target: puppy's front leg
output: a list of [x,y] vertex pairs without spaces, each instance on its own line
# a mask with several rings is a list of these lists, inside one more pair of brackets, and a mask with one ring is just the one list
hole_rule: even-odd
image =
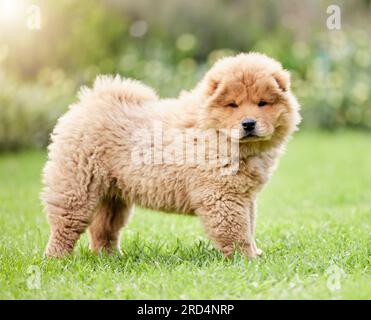
[[248,213],[250,217],[250,230],[252,245],[257,255],[259,256],[262,254],[262,250],[258,248],[257,247],[255,240],[255,236],[256,220],[256,214],[257,210],[256,199],[253,199],[249,206],[249,211]]
[[205,227],[206,232],[211,240],[214,242],[216,248],[222,251],[226,257],[230,256],[236,248],[240,249],[242,253],[249,257],[255,257],[258,255],[253,245],[251,234],[251,223],[250,219],[249,208],[239,205],[235,201],[229,200],[219,200],[214,203],[203,207],[196,211],[201,218]]

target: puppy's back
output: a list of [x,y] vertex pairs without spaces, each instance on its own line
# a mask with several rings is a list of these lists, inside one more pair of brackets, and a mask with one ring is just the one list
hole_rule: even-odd
[[134,79],[122,78],[118,75],[114,76],[106,75],[102,75],[97,77],[92,88],[82,87],[78,95],[81,104],[90,104],[91,100],[95,100],[106,101],[107,103],[134,104],[140,104],[151,101],[155,101],[159,99],[157,95],[153,89]]

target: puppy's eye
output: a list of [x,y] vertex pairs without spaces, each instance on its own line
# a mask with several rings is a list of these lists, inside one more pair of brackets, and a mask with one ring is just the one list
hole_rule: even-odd
[[258,105],[259,107],[263,107],[267,105],[267,102],[262,100],[260,101],[259,101]]
[[234,108],[238,108],[238,105],[234,102],[230,103],[226,106]]

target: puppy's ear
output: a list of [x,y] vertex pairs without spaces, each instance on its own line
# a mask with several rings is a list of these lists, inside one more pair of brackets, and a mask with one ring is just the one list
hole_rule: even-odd
[[205,91],[206,96],[210,97],[211,96],[215,93],[220,86],[221,82],[219,78],[209,76],[206,80],[206,93]]
[[290,87],[290,75],[288,71],[284,70],[279,70],[281,71],[275,71],[273,74],[273,76],[277,84],[282,91],[286,92]]

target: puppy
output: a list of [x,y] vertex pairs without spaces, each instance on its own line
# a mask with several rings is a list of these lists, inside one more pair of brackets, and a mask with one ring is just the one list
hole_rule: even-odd
[[[60,118],[51,136],[52,142],[48,148],[48,159],[43,172],[44,188],[42,198],[52,232],[45,252],[48,257],[59,257],[71,253],[80,235],[88,228],[91,249],[95,252],[120,250],[120,230],[128,221],[136,204],[150,209],[196,215],[201,218],[207,234],[217,248],[227,257],[237,249],[250,258],[261,254],[254,241],[257,194],[268,181],[290,135],[297,129],[300,119],[298,102],[291,91],[289,73],[276,61],[264,55],[256,53],[242,54],[221,59],[211,68],[197,86],[189,92],[184,92],[176,99],[160,99],[152,89],[137,81],[104,76],[97,79],[92,89],[83,88],[79,95],[79,102],[69,108],[68,112]],[[181,151],[200,142],[205,132],[214,132],[206,136],[205,151],[191,151],[192,156],[199,155],[206,161],[200,162],[185,161]],[[225,141],[227,160],[222,157],[220,142]],[[191,131],[193,135],[184,146],[184,134]]]

